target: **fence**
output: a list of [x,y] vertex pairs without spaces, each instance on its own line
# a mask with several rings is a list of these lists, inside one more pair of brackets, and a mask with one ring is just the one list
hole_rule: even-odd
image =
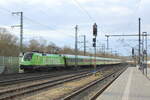
[[14,73],[18,73],[19,69],[19,57],[10,57],[0,56],[0,74],[7,74]]

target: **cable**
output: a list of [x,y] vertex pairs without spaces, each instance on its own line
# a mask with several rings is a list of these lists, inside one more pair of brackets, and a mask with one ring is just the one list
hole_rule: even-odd
[[[24,15],[23,17],[28,20],[32,22],[33,23],[46,27],[53,30],[53,28],[51,28],[47,25],[41,23],[31,19],[31,18],[28,17]],[[1,9],[7,12],[11,13],[13,12],[5,8],[1,7],[0,8]]]
[[5,8],[1,6],[0,9],[7,12],[12,13],[12,12]]
[[[38,25],[39,25],[52,30],[56,32],[58,32],[58,31],[55,30],[47,25],[44,24],[36,21],[24,15],[24,17],[23,15],[24,19],[30,21],[30,22],[35,24]],[[13,12],[5,8],[1,7],[0,8],[1,9],[4,11],[8,12],[9,14]],[[73,35],[65,34],[68,36],[72,38],[74,38],[74,36]],[[48,31],[49,31],[49,30],[48,29]],[[51,32],[51,31],[50,30],[50,32]],[[61,32],[59,32],[59,33],[60,33]]]
[[25,19],[35,24],[37,24],[47,28],[53,30],[53,28],[49,27],[49,26],[36,21],[26,16],[24,16]]
[[73,0],[84,13],[88,16],[91,21],[96,21],[94,19],[85,8],[81,6],[81,5],[77,0]]

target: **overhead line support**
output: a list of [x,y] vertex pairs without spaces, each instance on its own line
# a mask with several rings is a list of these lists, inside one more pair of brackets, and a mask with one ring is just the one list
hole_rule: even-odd
[[20,15],[20,25],[15,25],[11,27],[20,27],[20,53],[22,56],[23,50],[23,12],[12,12],[12,15]]

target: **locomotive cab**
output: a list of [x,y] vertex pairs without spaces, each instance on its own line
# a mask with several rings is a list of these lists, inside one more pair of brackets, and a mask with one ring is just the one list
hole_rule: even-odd
[[27,68],[28,69],[29,67],[29,70],[32,64],[32,62],[33,52],[28,52],[26,53],[25,53],[20,63],[20,68],[22,69],[26,69]]
[[30,61],[32,59],[33,53],[31,51],[30,53],[26,53],[23,58],[24,61]]

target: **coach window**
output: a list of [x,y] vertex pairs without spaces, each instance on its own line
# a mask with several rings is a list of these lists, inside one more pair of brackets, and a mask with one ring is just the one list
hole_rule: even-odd
[[26,61],[30,61],[32,59],[33,53],[28,53],[24,55],[24,60]]

